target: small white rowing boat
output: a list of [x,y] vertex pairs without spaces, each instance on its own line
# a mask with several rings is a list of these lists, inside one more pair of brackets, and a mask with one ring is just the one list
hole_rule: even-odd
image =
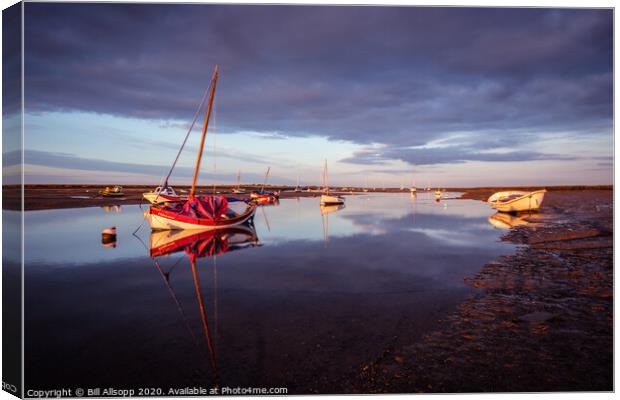
[[516,191],[510,191],[498,192],[492,195],[487,201],[490,206],[501,212],[515,212],[535,210],[539,209],[542,204],[546,190],[542,189],[534,192]]
[[188,197],[182,197],[177,195],[172,187],[168,186],[163,187],[159,186],[154,190],[150,192],[143,193],[143,198],[150,202],[152,204],[157,204],[179,202],[186,201]]

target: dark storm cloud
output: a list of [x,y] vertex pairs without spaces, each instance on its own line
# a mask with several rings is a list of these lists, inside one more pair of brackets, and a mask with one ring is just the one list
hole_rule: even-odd
[[[131,173],[162,177],[168,172],[169,166],[143,164],[83,158],[72,154],[31,150],[24,151],[24,164],[48,167],[72,169],[86,171]],[[21,165],[21,152],[17,151],[3,153],[3,162],[6,166]],[[177,166],[174,171],[172,177],[175,178],[192,178],[194,171],[194,167],[189,167]],[[214,173],[202,171],[200,176],[207,179],[214,180],[231,180],[231,175]],[[243,173],[244,181],[261,182],[265,176],[261,173]],[[293,182],[287,179],[279,179],[288,184]],[[29,173],[29,177],[34,176]]]
[[412,164],[423,165],[453,163],[462,163],[468,161],[506,162],[513,161],[556,160],[572,160],[576,157],[542,153],[533,151],[512,151],[499,153],[485,152],[481,152],[474,148],[450,147],[438,147],[436,148],[389,148],[356,152],[352,157],[346,158],[339,161],[350,163],[365,165],[378,165],[386,163],[389,160],[401,160]]
[[[144,118],[190,120],[217,62],[222,73],[217,93],[218,126],[222,131],[247,130],[289,136],[319,135],[363,144],[380,143],[396,148],[423,145],[456,132],[468,132],[474,153],[483,148],[505,147],[508,136],[510,146],[535,141],[539,132],[568,131],[586,134],[612,128],[612,10],[359,7],[83,4],[26,4],[26,9],[26,106],[29,111],[78,110]],[[441,154],[443,162],[462,161],[464,154]],[[396,157],[414,163],[421,163],[410,154]],[[521,153],[527,159],[536,159],[537,155]],[[492,160],[509,157],[477,156]]]

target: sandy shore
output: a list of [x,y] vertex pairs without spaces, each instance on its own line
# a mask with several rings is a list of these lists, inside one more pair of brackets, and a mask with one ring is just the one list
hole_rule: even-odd
[[482,267],[477,275],[464,278],[467,284],[480,290],[457,308],[453,314],[440,321],[441,328],[403,348],[387,349],[379,358],[361,366],[345,391],[365,393],[432,392],[480,392],[613,391],[613,192],[609,190],[588,190],[584,191],[554,191],[547,193],[541,212],[504,219],[514,225],[502,238],[520,245],[515,254],[502,257]]

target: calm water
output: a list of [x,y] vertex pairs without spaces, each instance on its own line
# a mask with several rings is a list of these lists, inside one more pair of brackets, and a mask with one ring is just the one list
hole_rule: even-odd
[[[476,273],[484,263],[512,250],[510,245],[499,242],[500,231],[486,221],[493,212],[484,202],[464,200],[433,201],[432,193],[421,193],[414,200],[407,194],[378,194],[347,197],[346,208],[322,214],[317,198],[285,199],[277,206],[259,208],[255,217],[255,233],[251,230],[198,238],[152,236],[146,221],[135,237],[131,234],[142,221],[142,210],[137,206],[124,206],[120,209],[88,208],[26,212],[26,294],[25,323],[26,389],[70,387],[169,388],[226,386],[287,387],[290,393],[326,392],[337,386],[338,380],[390,347],[410,344],[435,327],[437,320],[451,311],[471,292],[462,279]],[[116,244],[102,245],[101,229],[114,225],[119,229]]]

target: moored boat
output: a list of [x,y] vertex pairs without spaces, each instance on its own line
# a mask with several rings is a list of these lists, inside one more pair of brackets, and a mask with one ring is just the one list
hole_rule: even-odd
[[265,176],[263,184],[260,190],[256,190],[250,193],[250,197],[260,204],[264,204],[277,201],[279,199],[280,191],[272,191],[274,192],[265,191],[265,187],[270,171],[270,167],[268,167]]
[[416,195],[417,193],[417,189],[415,179],[415,175],[413,175],[412,178],[412,186],[410,188],[410,194],[412,195]]
[[167,203],[187,201],[187,197],[182,197],[176,194],[173,188],[169,186],[159,186],[154,190],[149,192],[143,193],[143,198],[150,202],[152,204],[158,204]]
[[106,187],[102,190],[98,193],[105,197],[121,197],[125,195],[122,190],[121,186],[116,185],[112,187]]
[[212,79],[209,98],[193,179],[189,196],[184,202],[171,204],[163,206],[152,205],[146,214],[152,229],[170,230],[193,229],[208,230],[232,227],[247,222],[254,216],[256,204],[246,204],[245,210],[237,211],[229,207],[229,200],[223,196],[195,196],[195,189],[202,157],[217,81],[218,67],[216,66]]
[[530,211],[539,209],[543,201],[547,189],[543,189],[531,192],[521,191],[506,191],[498,192],[489,197],[487,201],[488,204],[495,209],[501,212],[511,212]]
[[245,194],[246,192],[246,190],[240,187],[240,171],[238,171],[237,178],[237,183],[236,187],[232,189],[232,193],[235,194]]
[[333,205],[344,204],[345,200],[344,197],[336,195],[330,195],[329,191],[328,178],[327,163],[326,159],[324,165],[323,178],[324,190],[324,194],[321,195],[320,202],[321,205]]

